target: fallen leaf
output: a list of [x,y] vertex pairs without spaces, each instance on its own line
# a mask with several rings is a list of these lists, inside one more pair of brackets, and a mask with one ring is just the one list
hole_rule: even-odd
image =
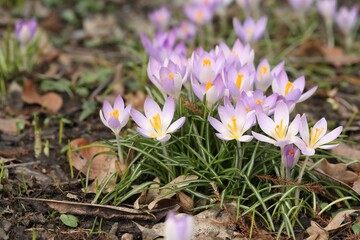
[[357,56],[345,55],[343,49],[336,47],[332,48],[328,48],[326,45],[322,45],[321,44],[320,49],[322,53],[329,63],[335,66],[336,67],[340,67],[346,65],[350,65],[355,64],[360,62],[360,57]]
[[354,160],[358,160],[358,162],[357,163],[353,163],[349,165],[347,165],[349,168],[359,173],[360,173],[360,151],[344,143],[340,143],[336,148],[332,149],[332,153],[346,158],[349,159],[349,162]]
[[312,221],[311,222],[311,226],[306,229],[306,231],[309,235],[310,236],[306,239],[309,240],[328,240],[329,238],[329,233],[325,230],[319,225],[316,222]]
[[25,121],[23,119],[15,118],[6,119],[0,118],[0,132],[3,132],[10,135],[15,135],[18,133],[18,129],[17,124],[20,123],[26,124],[25,123]]
[[160,181],[158,177],[157,177],[153,180],[154,182],[154,184],[150,185],[149,189],[148,190],[144,190],[142,191],[140,196],[138,197],[134,203],[134,208],[136,209],[140,209],[142,204],[143,205],[148,204],[156,198],[157,195],[158,197],[160,190],[158,189],[160,186]]
[[110,180],[107,178],[117,172],[121,175],[121,173],[125,171],[126,166],[117,166],[118,162],[117,157],[111,154],[107,154],[112,150],[108,147],[94,146],[89,146],[77,151],[77,148],[86,146],[90,144],[89,140],[85,138],[79,138],[70,142],[71,149],[72,150],[68,152],[68,156],[72,158],[72,165],[78,170],[84,174],[87,174],[89,168],[88,179],[96,179],[92,184],[88,186],[87,192],[95,192],[108,180],[108,184],[104,192],[108,192],[115,188],[115,184],[111,178]]
[[61,96],[53,92],[50,92],[40,96],[36,89],[36,87],[33,81],[32,80],[28,80],[24,83],[22,95],[22,99],[25,103],[32,104],[38,104],[47,109],[50,111],[55,113],[59,111],[63,104],[63,100],[62,100]]
[[187,212],[191,212],[193,210],[194,206],[194,202],[192,198],[183,192],[180,191],[176,193],[179,204],[181,207],[183,211]]
[[325,159],[324,159],[317,165],[315,169],[320,171],[324,173],[329,177],[346,184],[351,184],[355,182],[358,178],[358,174],[352,171],[347,170],[347,165],[343,163],[338,163],[334,164],[330,163]]
[[332,231],[342,227],[348,224],[350,223],[348,223],[342,224],[346,217],[350,214],[359,210],[346,210],[338,213],[336,215],[331,221],[324,229],[327,231]]
[[354,182],[352,189],[357,193],[360,195],[360,178]]
[[194,175],[187,176],[183,175],[181,175],[176,178],[169,183],[165,185],[163,189],[161,189],[161,190],[158,197],[154,199],[151,203],[149,203],[148,207],[150,210],[156,207],[161,200],[170,199],[177,194],[176,193],[174,190],[178,188],[184,187],[190,184],[188,181],[194,180],[198,179],[198,176]]

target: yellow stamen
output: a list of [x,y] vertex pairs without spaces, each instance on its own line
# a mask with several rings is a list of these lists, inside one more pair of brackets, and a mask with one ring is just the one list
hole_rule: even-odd
[[286,95],[294,89],[294,86],[292,82],[288,81],[285,88],[285,95]]
[[283,139],[285,136],[287,130],[287,126],[283,126],[283,120],[281,120],[279,125],[276,125],[275,130],[275,132],[279,139]]
[[322,133],[324,129],[325,128],[318,129],[320,128],[316,128],[314,133],[313,128],[310,128],[310,145],[312,146],[318,141],[320,136]]
[[233,138],[238,139],[239,137],[238,138],[238,133],[237,129],[238,130],[236,122],[237,119],[233,116],[232,119],[232,123],[230,124],[229,122],[227,125],[230,130],[232,135],[231,134],[231,138]]
[[243,74],[239,74],[237,75],[236,84],[237,87],[240,91],[241,83],[242,85],[242,80],[244,76]]
[[110,116],[115,118],[118,119],[119,117],[119,111],[120,110],[117,109],[113,110],[110,114]]
[[258,99],[254,102],[257,104],[262,104],[263,102],[263,100],[259,99]]
[[151,118],[154,120],[150,120],[150,123],[154,129],[158,132],[160,132],[162,123],[161,122],[160,114],[158,113]]
[[268,69],[268,67],[266,66],[262,66],[260,69],[260,78],[261,80],[266,73],[267,73]]
[[174,80],[174,75],[172,73],[168,73],[170,74],[168,75],[170,79]]
[[245,109],[247,113],[250,111],[250,108],[247,106]]
[[230,54],[232,54],[238,57],[240,56],[238,52],[234,50],[230,52],[232,53]]
[[253,33],[254,29],[252,28],[248,28],[246,31],[246,35],[249,35]]
[[202,22],[204,17],[204,13],[200,11],[197,11],[195,15],[195,18],[196,22],[200,23],[201,22]]
[[207,82],[205,88],[207,92],[212,86],[212,82]]
[[207,58],[204,58],[202,62],[203,62],[203,66],[207,66],[210,67],[211,65],[211,60]]

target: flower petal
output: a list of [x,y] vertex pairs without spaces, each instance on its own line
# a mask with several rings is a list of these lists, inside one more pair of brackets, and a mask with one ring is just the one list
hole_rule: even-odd
[[171,133],[177,130],[182,127],[182,126],[185,122],[186,118],[184,117],[182,117],[170,125],[166,132],[167,133]]
[[110,118],[110,114],[113,110],[113,109],[110,103],[106,100],[104,100],[103,107],[102,109],[104,114],[105,119],[108,120]]
[[341,133],[344,127],[340,126],[338,127],[327,134],[320,139],[315,145],[317,147],[319,147],[327,143],[331,142],[337,138]]
[[132,118],[138,126],[150,132],[154,131],[154,130],[149,121],[145,116],[138,111],[134,109],[131,109],[130,113]]
[[259,141],[266,142],[271,144],[275,144],[276,142],[276,141],[266,136],[252,131],[252,134],[254,137],[255,138]]
[[228,131],[226,127],[225,127],[223,123],[222,123],[218,120],[210,116],[208,118],[209,123],[213,126],[211,127],[215,128],[219,133],[228,133]]
[[114,103],[114,109],[117,109],[121,112],[124,108],[124,103],[123,98],[119,95],[118,95]]
[[161,116],[162,124],[163,131],[165,131],[169,126],[173,118],[175,110],[175,105],[174,100],[172,97],[168,97],[165,102],[164,105]]
[[156,138],[159,142],[165,142],[169,140],[171,136],[170,134],[166,134],[166,135]]
[[154,100],[150,98],[146,98],[145,102],[144,103],[144,110],[146,118],[151,119],[154,115],[159,114],[161,115],[161,110],[159,106]]
[[261,112],[260,111],[257,115],[257,121],[259,125],[263,132],[270,136],[272,136],[274,132],[276,125],[272,119],[265,114]]

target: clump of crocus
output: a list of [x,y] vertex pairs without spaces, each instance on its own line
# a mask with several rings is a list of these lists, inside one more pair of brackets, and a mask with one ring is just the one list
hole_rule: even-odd
[[127,124],[131,107],[131,105],[129,105],[125,108],[124,102],[121,96],[118,96],[115,101],[113,107],[106,99],[103,104],[103,108],[99,111],[101,122],[102,120],[103,124],[112,130],[116,137],[118,148],[118,155],[119,159],[122,164],[126,164],[125,163],[122,152],[120,142],[120,132],[123,127]]
[[336,10],[337,0],[318,0],[317,2],[317,6],[318,10],[324,19],[326,27],[328,38],[328,47],[333,49],[334,45],[333,24],[333,21]]
[[345,38],[345,44],[347,48],[350,48],[352,44],[352,31],[355,27],[358,15],[358,7],[354,6],[350,9],[344,6],[342,6],[336,14],[335,16],[335,20],[338,27],[343,34]]
[[137,130],[141,135],[147,138],[154,138],[161,142],[164,142],[169,140],[171,136],[170,134],[181,128],[185,121],[185,117],[182,117],[171,124],[174,115],[175,109],[175,103],[173,97],[168,97],[164,104],[163,110],[161,110],[159,106],[153,99],[147,98],[144,104],[144,110],[145,116],[135,109],[131,109],[131,115],[136,124],[138,125]]
[[149,18],[151,22],[155,25],[156,29],[159,30],[164,31],[169,25],[171,18],[171,14],[169,10],[164,6],[163,6],[160,8],[155,10],[149,14]]
[[33,19],[29,20],[22,20],[16,23],[15,27],[15,31],[16,37],[20,44],[23,45],[27,45],[32,40],[36,33],[37,29],[37,23],[36,19]]
[[167,218],[165,222],[165,235],[164,233],[165,240],[191,240],[193,235],[193,220],[192,216],[185,214],[177,214],[177,215],[173,212],[172,211],[167,214]]
[[260,18],[257,22],[251,17],[247,17],[242,25],[240,22],[237,18],[233,18],[233,23],[235,31],[237,35],[241,40],[242,42],[252,44],[256,43],[260,38],[262,38],[266,30],[267,18],[265,17]]

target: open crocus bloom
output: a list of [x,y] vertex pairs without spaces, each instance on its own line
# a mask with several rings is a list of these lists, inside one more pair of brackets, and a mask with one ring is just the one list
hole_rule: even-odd
[[271,95],[267,97],[265,96],[263,91],[259,90],[257,90],[253,92],[252,91],[246,92],[242,92],[242,93],[239,99],[244,105],[247,112],[254,110],[255,110],[255,114],[256,113],[262,112],[268,115],[272,115],[274,111],[274,108],[276,104],[278,96],[276,93]]
[[212,7],[204,5],[198,4],[186,4],[184,8],[184,12],[187,18],[199,26],[200,26],[209,22],[212,18],[214,14],[214,11]]
[[300,157],[300,150],[296,147],[293,146],[293,144],[292,144],[285,145],[282,155],[283,154],[284,154],[283,161],[283,166],[290,170],[295,166],[298,161]]
[[115,101],[113,108],[111,105],[106,99],[103,104],[103,108],[99,112],[101,120],[105,126],[106,126],[112,130],[116,135],[118,135],[123,127],[127,124],[129,118],[129,114],[131,107],[129,104],[125,109],[124,106],[124,102],[121,96],[118,96]]
[[255,72],[247,65],[241,66],[243,67],[238,68],[233,65],[232,67],[231,67],[227,70],[225,70],[224,77],[225,86],[226,86],[230,93],[230,96],[235,100],[237,100],[242,92],[246,92],[252,90],[253,82],[255,74]]
[[253,135],[257,140],[269,143],[282,147],[292,142],[293,137],[298,133],[299,129],[300,116],[298,113],[290,125],[289,122],[289,110],[286,104],[282,101],[277,104],[275,109],[274,116],[274,121],[264,113],[257,113],[257,121],[259,125],[263,132],[272,138],[270,138],[264,135],[254,132],[252,132]]
[[285,101],[291,101],[295,103],[298,102],[302,102],[306,100],[316,91],[317,87],[318,86],[316,86],[312,88],[308,91],[306,93],[302,94],[304,90],[305,86],[305,80],[304,76],[302,76],[297,79],[293,82],[290,82],[287,75],[285,71],[281,71],[275,78],[273,82],[272,83],[272,88],[273,92],[279,94],[279,97],[280,96],[284,97]]
[[238,101],[235,108],[231,104],[227,98],[225,101],[225,106],[219,106],[218,111],[219,116],[222,122],[210,116],[208,118],[209,123],[220,133],[216,133],[216,136],[221,139],[226,141],[235,139],[240,142],[249,142],[254,138],[250,135],[244,135],[244,133],[252,127],[255,121],[255,111],[246,112],[245,107],[241,101]]
[[324,117],[318,121],[313,127],[309,129],[305,113],[301,118],[300,123],[299,131],[300,133],[301,139],[298,137],[294,137],[294,142],[304,155],[311,156],[315,154],[315,149],[319,148],[324,149],[330,149],[335,147],[339,144],[326,144],[331,142],[337,138],[341,133],[343,128],[344,127],[340,126],[330,132],[326,134],[327,130],[327,122]]
[[169,10],[165,7],[164,6],[160,8],[155,10],[149,14],[149,18],[151,22],[155,25],[157,29],[164,30],[165,30],[168,25],[169,25],[171,18],[171,14]]
[[158,104],[153,100],[149,98],[145,99],[144,108],[145,116],[138,111],[134,109],[131,110],[131,115],[133,119],[138,126],[137,131],[143,136],[147,138],[156,138],[159,142],[164,142],[170,139],[170,133],[174,132],[179,129],[183,125],[185,121],[185,117],[182,117],[170,125],[174,115],[175,109],[175,105],[173,97],[168,97],[165,102],[163,109],[162,111]]
[[254,51],[249,44],[248,44],[244,46],[238,38],[234,43],[232,49],[230,49],[228,45],[223,42],[220,42],[219,46],[217,47],[217,51],[222,52],[226,59],[226,65],[229,65],[234,63],[241,63],[238,65],[242,66],[246,64],[251,65],[253,65],[255,55]]
[[259,40],[264,34],[266,29],[267,19],[268,18],[264,17],[260,18],[256,23],[253,18],[249,17],[247,19],[246,17],[244,24],[241,24],[239,20],[235,17],[233,20],[234,29],[237,35],[242,41],[242,42],[247,43],[253,44]]
[[186,20],[184,20],[180,22],[178,27],[177,27],[175,31],[177,35],[178,38],[184,40],[188,40],[193,39],[195,35],[197,30],[196,26],[192,23]]
[[15,31],[16,37],[19,42],[24,45],[28,44],[32,39],[34,36],[37,30],[37,21],[34,19],[30,19],[32,20],[23,20],[16,23],[15,27]]
[[168,213],[167,218],[165,222],[165,240],[190,240],[192,239],[193,231],[193,220],[192,216],[186,214],[182,214],[174,215],[176,214],[172,211]]

